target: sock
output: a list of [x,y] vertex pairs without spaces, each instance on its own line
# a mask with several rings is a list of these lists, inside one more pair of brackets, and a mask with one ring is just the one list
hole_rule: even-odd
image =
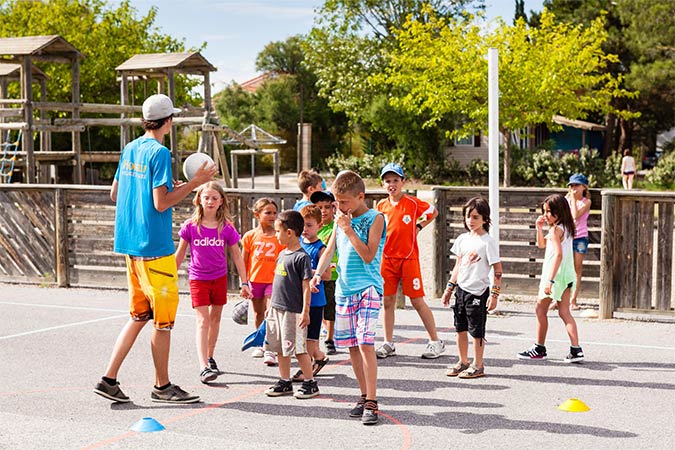
[[102,379],[104,381],[109,385],[114,386],[117,384],[117,380],[115,378],[111,378],[103,376]]
[[365,400],[367,405],[368,402],[372,402],[375,403],[376,408],[374,409],[377,409],[377,400],[373,400],[367,399]]
[[156,386],[153,386],[158,390],[164,390],[168,388],[171,384],[170,382],[160,387]]
[[545,348],[545,345],[537,343],[534,344],[538,347]]

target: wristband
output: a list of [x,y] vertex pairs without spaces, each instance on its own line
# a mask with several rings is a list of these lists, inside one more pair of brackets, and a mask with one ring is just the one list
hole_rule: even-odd
[[501,288],[498,286],[493,286],[491,289],[491,295],[497,297],[500,295]]
[[418,224],[417,222],[416,227],[418,230],[422,230],[423,228],[423,227],[419,222]]
[[446,288],[452,290],[457,287],[457,284],[451,281],[448,281]]
[[250,286],[249,282],[241,282],[240,284],[240,288],[242,288],[246,286],[246,287],[250,287]]
[[554,284],[555,282],[556,281],[552,279],[548,281],[551,283],[549,284]]

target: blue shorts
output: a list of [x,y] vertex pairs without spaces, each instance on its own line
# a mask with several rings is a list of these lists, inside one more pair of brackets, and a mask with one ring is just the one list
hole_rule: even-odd
[[588,245],[588,237],[581,237],[573,239],[573,251],[574,253],[585,254],[587,253]]

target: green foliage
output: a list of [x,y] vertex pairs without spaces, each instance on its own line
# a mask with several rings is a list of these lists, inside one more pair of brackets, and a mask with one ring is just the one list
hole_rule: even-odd
[[601,178],[602,182],[599,186],[608,188],[613,187],[622,187],[621,176],[621,170],[622,154],[619,152],[613,152],[610,156],[605,159],[605,163],[603,175]]
[[671,190],[675,189],[675,152],[671,152],[663,156],[652,170],[648,172],[646,179],[658,188],[667,190]]
[[466,168],[466,173],[468,182],[472,185],[480,186],[484,186],[488,185],[489,171],[489,165],[487,161],[477,158],[470,161]]
[[337,155],[328,157],[326,161],[327,168],[335,175],[342,170],[351,170],[357,173],[364,178],[379,179],[381,168],[389,162],[393,162],[401,165],[407,171],[405,167],[404,156],[400,155],[397,156],[392,154],[375,156],[371,154],[367,154],[362,156],[343,156]]

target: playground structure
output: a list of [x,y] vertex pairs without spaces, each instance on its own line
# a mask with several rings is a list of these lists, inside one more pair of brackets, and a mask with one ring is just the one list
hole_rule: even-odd
[[[122,148],[132,140],[132,127],[140,127],[142,107],[133,104],[133,93],[136,83],[142,82],[148,96],[148,82],[156,82],[156,92],[166,94],[176,103],[175,75],[179,74],[202,77],[204,95],[202,107],[176,105],[184,111],[174,118],[168,146],[173,154],[174,173],[179,173],[183,158],[192,153],[178,148],[177,126],[184,126],[200,132],[197,152],[206,152],[218,165],[226,187],[232,186],[223,144],[223,133],[229,138],[228,143],[245,146],[252,155],[273,153],[275,158],[275,176],[278,180],[278,155],[276,150],[261,149],[262,144],[250,139],[220,123],[213,107],[209,74],[217,69],[198,52],[135,55],[114,69],[119,73],[120,89],[120,104],[81,103],[80,98],[80,62],[85,56],[59,35],[0,38],[0,130],[3,134],[1,160],[2,176],[0,182],[9,182],[15,169],[21,169],[25,184],[54,182],[55,166],[70,165],[74,167],[72,183],[83,184],[84,164],[91,162],[118,162]],[[33,62],[71,64],[72,92],[70,102],[47,102],[46,76]],[[82,152],[81,133],[92,127],[120,127],[120,150]],[[51,133],[71,133],[71,149],[67,151],[52,149]],[[8,99],[8,82],[20,81],[20,98]],[[69,112],[70,118],[47,119],[45,111]],[[40,82],[40,101],[34,101],[33,82]],[[82,117],[82,113],[111,114],[117,117]],[[12,132],[21,134],[20,146],[8,138]],[[40,135],[40,147],[36,150],[34,135]],[[34,117],[34,111],[39,111],[39,118]]]

